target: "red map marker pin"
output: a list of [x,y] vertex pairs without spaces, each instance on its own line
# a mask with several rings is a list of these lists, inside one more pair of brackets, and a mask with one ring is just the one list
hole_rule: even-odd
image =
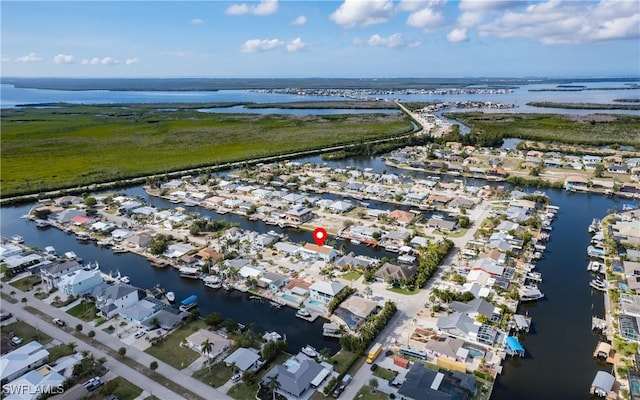
[[327,238],[327,233],[325,229],[321,227],[319,227],[313,230],[313,238],[315,242],[318,246],[323,246]]

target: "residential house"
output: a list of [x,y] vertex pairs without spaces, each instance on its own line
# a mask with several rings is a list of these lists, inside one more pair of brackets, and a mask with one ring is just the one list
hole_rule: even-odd
[[323,281],[317,281],[309,287],[310,299],[326,305],[339,293],[343,290],[346,286],[336,281],[331,282]]
[[44,393],[53,393],[51,394],[61,393],[64,389],[63,384],[67,378],[54,370],[48,365],[44,365],[36,370],[33,370],[10,382],[7,385],[12,388],[20,389],[20,393],[5,393],[4,400],[36,400],[41,397]]
[[464,313],[476,320],[478,316],[482,315],[488,318],[488,320],[499,320],[500,314],[500,309],[482,298],[476,298],[466,303],[455,301],[449,304],[449,308],[454,311]]
[[447,204],[451,199],[447,196],[439,194],[432,194],[428,197],[427,202],[433,204],[437,206],[446,206]]
[[65,207],[66,206],[77,205],[82,204],[84,200],[83,201],[82,197],[76,196],[64,196],[54,199],[54,201],[56,205]]
[[502,331],[492,326],[478,322],[464,313],[456,312],[438,318],[436,325],[437,329],[441,332],[451,336],[461,338],[465,340],[473,341],[491,346],[501,342],[505,335]]
[[19,246],[9,243],[1,243],[0,246],[0,260],[2,260],[8,257],[16,255],[22,253],[22,248]]
[[311,209],[304,207],[297,207],[290,210],[285,213],[286,220],[295,224],[302,224],[307,222],[313,219],[313,212]]
[[299,253],[300,247],[297,245],[287,242],[279,242],[274,245],[274,249],[281,253],[285,256],[293,256]]
[[471,271],[476,270],[481,270],[489,274],[493,277],[499,277],[503,275],[505,267],[499,264],[492,259],[477,259],[471,267]]
[[386,283],[389,279],[395,282],[399,282],[402,280],[407,281],[411,279],[415,276],[417,270],[416,266],[410,265],[404,265],[402,266],[389,263],[385,263],[376,271],[375,276],[378,279]]
[[453,220],[447,220],[439,218],[435,218],[431,217],[427,222],[427,226],[435,229],[439,229],[443,231],[454,231],[457,227],[457,221]]
[[372,259],[364,256],[360,256],[344,255],[335,261],[335,265],[342,270],[354,268],[355,269],[359,269],[361,268],[364,269],[368,268],[376,261]]
[[103,280],[99,268],[92,269],[80,269],[64,274],[58,278],[56,286],[61,292],[68,296],[73,296],[77,297],[88,292],[95,287],[102,284]]
[[102,316],[108,319],[119,313],[122,310],[138,302],[144,296],[138,288],[128,285],[120,283],[110,286],[108,285],[95,287],[92,291],[96,306]]
[[351,330],[356,331],[360,325],[366,321],[371,315],[375,314],[379,311],[380,307],[377,302],[360,297],[354,296],[350,296],[342,302],[338,308],[334,312],[334,314],[345,322]]
[[3,384],[19,377],[31,370],[45,364],[49,357],[49,353],[41,343],[32,341],[0,357],[0,379]]
[[48,289],[50,290],[56,287],[60,277],[69,273],[79,270],[83,268],[82,264],[75,260],[62,260],[46,265],[40,268],[40,275],[42,279],[46,284]]
[[424,346],[427,353],[435,357],[437,362],[440,358],[459,363],[463,366],[468,356],[469,350],[463,347],[465,341],[459,338],[446,337],[441,340],[429,340]]
[[465,373],[458,371],[451,372],[447,371],[437,371],[427,368],[423,363],[413,363],[402,384],[398,391],[399,396],[407,400],[444,400],[448,399],[463,400],[469,400],[473,399],[477,392],[477,387],[475,375]]
[[141,324],[145,321],[151,318],[156,312],[160,310],[161,305],[155,302],[145,299],[143,299],[119,311],[119,315],[125,320],[130,321],[137,324]]
[[331,372],[330,365],[325,366],[300,355],[290,359],[283,365],[277,365],[268,372],[264,377],[262,382],[266,384],[272,376],[278,381],[276,392],[281,394],[289,400],[308,399],[322,382]]
[[348,201],[344,200],[339,200],[341,201],[336,201],[329,206],[330,210],[336,213],[345,213],[355,208],[354,204]]
[[411,223],[415,217],[415,214],[402,210],[395,210],[391,212],[386,216],[391,220],[394,220],[397,224],[401,226],[405,226]]
[[258,282],[258,286],[262,287],[266,287],[273,292],[277,292],[287,283],[289,278],[285,275],[280,274],[271,272],[265,272],[263,276],[259,278]]
[[224,362],[227,367],[231,367],[233,365],[238,369],[243,372],[250,372],[257,371],[261,367],[263,363],[257,350],[250,348],[246,348],[240,347],[224,359]]
[[625,174],[629,173],[629,168],[626,166],[621,165],[617,165],[613,164],[614,165],[610,165],[607,167],[607,171],[611,173],[621,174]]
[[306,243],[303,247],[298,250],[304,259],[311,259],[315,260],[319,259],[328,262],[334,260],[337,255],[335,248],[326,245],[324,246],[319,246],[315,244],[310,243]]

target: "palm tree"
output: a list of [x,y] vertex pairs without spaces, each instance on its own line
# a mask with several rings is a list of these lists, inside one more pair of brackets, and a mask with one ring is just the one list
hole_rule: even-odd
[[188,346],[188,340],[185,338],[184,337],[180,344],[182,346],[180,347],[187,348]]
[[364,289],[364,292],[368,299],[372,294],[372,290],[370,286],[366,286]]
[[75,352],[75,350],[77,347],[77,343],[75,342],[69,342],[67,345],[68,348],[73,352]]
[[272,394],[272,399],[275,400],[276,391],[280,386],[278,379],[279,374],[275,374],[275,375],[270,376],[266,379],[268,379],[267,385],[270,390],[271,390]]
[[372,393],[376,393],[376,389],[378,388],[379,384],[378,380],[374,377],[372,377],[369,382],[369,386],[371,386],[373,390],[372,389]]
[[[201,343],[201,352],[207,356],[209,358],[211,351],[212,353],[213,347],[213,343],[210,342],[209,339],[207,339]],[[209,372],[211,368],[211,363],[209,361]]]

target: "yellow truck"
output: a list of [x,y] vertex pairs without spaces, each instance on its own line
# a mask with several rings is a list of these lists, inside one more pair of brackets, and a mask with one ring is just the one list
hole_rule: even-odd
[[373,345],[369,351],[368,356],[367,363],[371,364],[381,352],[382,350],[382,345],[381,343],[377,343]]

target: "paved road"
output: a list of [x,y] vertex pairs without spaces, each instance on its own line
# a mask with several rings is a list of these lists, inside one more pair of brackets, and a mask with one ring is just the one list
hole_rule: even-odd
[[[132,346],[126,345],[117,338],[91,326],[85,322],[70,315],[34,297],[32,292],[23,292],[9,285],[3,285],[2,291],[7,294],[13,290],[17,299],[24,297],[28,299],[27,304],[38,309],[50,317],[63,319],[70,326],[83,325],[83,333],[93,329],[96,334],[94,340],[116,351],[121,347],[125,347],[127,351],[126,356],[144,366],[149,366],[152,361],[158,361],[159,367],[155,372],[198,395],[205,399],[231,399],[227,395],[204,383]],[[45,321],[39,317],[24,310],[21,303],[12,304],[6,301],[2,301],[2,308],[18,316],[30,325],[36,326],[45,333],[66,343],[73,341],[78,343],[78,351],[88,350],[94,353],[97,358],[106,357],[107,361],[106,365],[114,372],[159,398],[170,400],[178,399],[182,397],[141,373],[93,347],[54,325],[49,320]]]
[[[441,275],[446,271],[440,266],[436,273],[429,280],[423,289],[417,295],[403,295],[386,290],[386,283],[376,283],[367,286],[372,287],[373,297],[380,296],[395,302],[398,308],[397,312],[381,333],[377,336],[376,342],[383,343],[383,353],[378,359],[384,358],[384,351],[394,346],[402,340],[402,333],[413,321],[418,312],[428,300],[431,290],[441,279]],[[454,242],[455,247],[440,265],[451,265],[458,252],[475,233],[486,216],[491,206],[488,201],[476,206],[476,208],[469,218],[476,223],[460,238],[449,238]],[[354,399],[362,385],[367,384],[373,375],[370,369],[370,364],[365,363],[354,375],[352,383],[348,385],[340,398]],[[362,293],[365,286],[361,281],[352,282],[341,280],[345,284],[355,287]]]

